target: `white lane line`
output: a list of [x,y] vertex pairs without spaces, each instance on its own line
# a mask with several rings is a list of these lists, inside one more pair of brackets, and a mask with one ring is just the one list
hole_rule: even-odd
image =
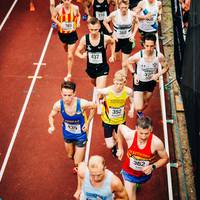
[[1,182],[5,169],[13,147],[14,145],[15,140],[17,136],[19,128],[20,128],[23,117],[25,112],[31,95],[39,72],[40,68],[46,52],[49,42],[50,41],[53,30],[53,28],[51,28],[48,34],[43,50],[40,58],[32,81],[28,92],[24,103],[19,117],[14,131],[13,135],[4,159],[0,172],[0,182]]
[[[85,163],[88,163],[90,150],[91,143],[92,133],[93,123],[94,119],[93,121],[94,118],[93,118],[90,123],[89,128],[88,135],[88,139],[86,148],[85,159],[85,161],[84,159]],[[93,96],[92,101],[95,102],[96,94],[96,87],[94,87],[93,94]]]
[[7,13],[5,17],[0,26],[0,31],[1,31],[9,16],[12,11],[18,0],[15,0]]

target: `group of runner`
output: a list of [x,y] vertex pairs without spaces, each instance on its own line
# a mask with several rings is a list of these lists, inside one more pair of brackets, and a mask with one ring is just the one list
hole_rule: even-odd
[[[164,165],[168,162],[168,156],[164,148],[163,142],[159,138],[153,134],[152,119],[143,115],[143,111],[147,106],[152,95],[158,78],[168,70],[168,66],[165,60],[164,55],[156,50],[156,36],[155,34],[158,30],[158,24],[161,19],[162,6],[160,1],[154,0],[140,0],[135,8],[135,1],[121,0],[116,1],[110,0],[97,0],[87,1],[83,3],[86,14],[83,15],[83,19],[88,21],[88,26],[89,34],[83,35],[76,49],[76,43],[78,39],[76,28],[80,27],[81,17],[78,6],[72,3],[71,0],[62,0],[56,7],[54,1],[50,0],[50,9],[53,21],[56,25],[58,30],[58,35],[64,46],[65,51],[67,51],[67,59],[68,73],[61,85],[61,99],[55,103],[49,117],[49,122],[50,126],[48,131],[51,135],[55,129],[54,122],[54,117],[60,112],[63,118],[62,129],[66,151],[69,158],[73,159],[78,178],[78,184],[77,189],[74,195],[75,199],[123,199],[136,200],[136,184],[145,182],[149,180],[154,170]],[[122,159],[124,152],[122,143],[123,137],[126,142],[128,147],[125,161],[122,168],[122,174],[124,182],[124,187],[118,177],[105,167],[105,159],[101,156],[92,156],[89,161],[88,165],[83,163],[87,138],[87,132],[90,122],[94,115],[97,108],[99,108],[103,125],[106,147],[112,150],[112,154],[120,160]],[[76,84],[71,81],[74,56],[75,55],[81,59],[86,59],[87,63],[86,72],[91,79],[94,86],[95,102],[76,97]],[[122,61],[121,63],[122,69],[115,72],[112,85],[107,86],[107,79],[109,72],[109,65],[107,61],[108,49],[110,45],[110,53],[109,62],[115,62],[117,53],[121,52]],[[135,110],[137,114],[136,130],[132,130],[125,125],[126,120],[125,107],[128,98],[130,101],[130,108],[128,112],[128,117],[133,118]],[[135,45],[135,36],[139,29],[141,36],[141,41],[143,49],[131,56],[131,52]],[[126,86],[129,70],[132,74],[133,78],[133,89]],[[113,5],[114,10],[110,13],[109,5]],[[159,154],[159,159],[155,160],[155,154]],[[89,114],[87,120],[86,113],[89,109]],[[91,6],[94,14],[90,14]]]

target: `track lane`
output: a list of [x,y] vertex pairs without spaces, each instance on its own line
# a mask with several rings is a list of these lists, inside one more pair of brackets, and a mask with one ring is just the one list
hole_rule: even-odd
[[[56,131],[52,136],[47,133],[48,126],[47,117],[52,107],[54,102],[60,98],[60,84],[66,72],[66,59],[60,42],[56,33],[53,33],[44,61],[47,65],[41,68],[40,75],[44,78],[37,81],[21,126],[19,136],[18,136],[6,170],[5,176],[0,184],[0,196],[4,199],[66,199],[71,200],[76,187],[76,178],[72,173],[72,161],[69,161],[66,156],[61,131],[61,117],[56,117]],[[38,32],[32,37],[28,37],[34,40],[31,44],[27,43],[27,49],[24,45],[21,51],[25,48],[25,52],[29,55],[27,60],[23,61],[23,56],[19,58],[19,62],[23,67],[18,74],[17,68],[10,69],[10,66],[14,66],[12,59],[9,63],[7,69],[3,68],[4,72],[8,74],[17,74],[19,77],[22,72],[22,78],[15,84],[18,88],[15,94],[19,104],[19,111],[25,96],[17,95],[20,91],[25,91],[31,83],[25,79],[25,74],[29,74],[34,71],[31,66],[28,69],[24,66],[26,61],[31,60],[37,61],[42,48],[40,48],[44,42],[46,36],[44,32],[48,32],[49,26],[49,16],[43,13],[40,18],[41,10],[48,12],[48,5],[44,5],[44,3],[40,3],[40,13],[34,13],[38,15],[29,21],[32,26],[31,33],[34,26]],[[103,136],[103,130],[101,126],[100,117],[95,114],[93,130],[91,154],[99,154],[105,156],[107,163],[107,167],[114,171],[118,176],[121,167],[121,163],[112,157],[109,151],[105,147]],[[138,199],[156,199],[163,194],[163,200],[167,199],[167,194],[166,171],[164,168],[158,170],[150,182],[142,186],[142,190],[138,194]],[[87,99],[92,99],[92,86],[85,72],[85,63],[76,57],[73,71],[74,75],[73,79],[77,84],[77,96],[83,97]],[[154,128],[158,136],[163,140],[162,129],[160,107],[158,89],[157,89],[147,110],[145,112],[151,114],[154,120]],[[112,84],[112,78],[115,71],[120,68],[120,61],[111,66],[111,71],[107,85]],[[15,119],[18,116],[13,102],[2,102],[1,107],[5,107],[9,103],[9,114],[12,110]],[[7,127],[10,128],[10,134],[15,124],[13,121],[13,125],[7,123],[0,127],[4,129],[7,134]],[[86,23],[82,23],[81,31],[79,30],[79,38],[85,33],[81,32],[86,29]],[[133,128],[133,120],[128,119],[127,125]],[[6,144],[9,140],[9,136],[7,135],[7,140],[1,142],[6,150]],[[4,84],[7,78],[0,77],[0,83]],[[152,188],[157,188],[159,184],[159,191],[152,192]],[[5,55],[9,54],[9,49],[12,49],[10,45]],[[12,76],[12,81],[15,81],[16,76]],[[128,86],[132,84],[129,77]],[[14,88],[13,83],[9,89]],[[10,60],[9,56],[4,60]],[[9,94],[5,95],[9,100]],[[146,194],[152,194],[148,198]],[[33,42],[38,39],[40,42]],[[17,40],[18,45],[21,40]],[[5,115],[7,109],[5,108]],[[20,5],[23,7],[26,5]],[[21,88],[19,86],[20,81]],[[10,121],[8,118],[6,121]]]

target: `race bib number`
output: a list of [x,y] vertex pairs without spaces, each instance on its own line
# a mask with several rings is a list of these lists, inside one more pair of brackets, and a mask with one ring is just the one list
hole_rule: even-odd
[[153,73],[154,72],[144,72],[143,75],[144,80],[148,80],[147,81],[151,80]]
[[130,31],[129,33],[127,29],[120,29],[122,30],[117,30],[117,37],[123,39],[124,38],[128,38],[130,33]]
[[102,54],[101,52],[88,52],[89,62],[90,63],[95,64],[99,64],[103,63]]
[[74,22],[62,22],[62,28],[63,30],[72,31],[74,30]]
[[149,165],[149,161],[141,160],[136,159],[132,157],[130,157],[130,162],[129,167],[137,171],[142,171],[142,168]]
[[102,12],[96,11],[96,18],[101,21],[103,21],[107,16],[107,12],[105,11]]
[[80,124],[69,124],[65,122],[65,130],[71,133],[76,134],[80,134],[81,132],[81,128]]
[[109,117],[110,119],[123,118],[124,114],[124,107],[116,108],[110,107],[109,110]]

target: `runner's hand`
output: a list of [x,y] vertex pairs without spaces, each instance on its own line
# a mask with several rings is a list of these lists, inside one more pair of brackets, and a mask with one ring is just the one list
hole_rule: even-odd
[[152,165],[149,165],[144,167],[143,166],[142,170],[146,175],[150,175],[151,174],[153,170]]
[[133,34],[129,39],[130,42],[134,42],[135,40],[135,36]]
[[112,63],[115,61],[116,57],[115,55],[111,55],[109,59],[109,62]]
[[113,33],[111,37],[117,42],[118,42],[118,38],[116,37],[114,33]]
[[128,116],[131,118],[133,118],[134,114],[134,111],[130,109],[128,112]]
[[122,160],[124,154],[124,150],[122,149],[117,149],[117,153],[116,154],[119,160]]
[[135,85],[139,85],[139,79],[137,74],[134,74],[134,83]]
[[88,131],[88,123],[85,123],[82,128],[83,131],[86,132]]
[[79,200],[80,199],[81,191],[82,190],[76,190],[76,191],[73,196],[75,199]]
[[55,127],[49,127],[48,132],[50,133],[48,134],[53,134],[53,133],[55,129]]
[[87,51],[83,53],[81,57],[81,59],[86,59],[87,57]]

